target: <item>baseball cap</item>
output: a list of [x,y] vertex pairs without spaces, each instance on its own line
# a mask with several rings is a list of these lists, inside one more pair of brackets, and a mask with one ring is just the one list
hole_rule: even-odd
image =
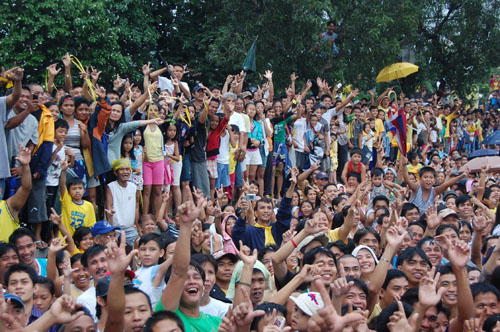
[[309,316],[313,316],[318,310],[324,308],[324,303],[319,292],[309,292],[301,294],[297,297],[289,297],[305,314]]
[[299,251],[304,247],[306,246],[314,240],[321,242],[322,246],[325,247],[328,245],[329,240],[328,236],[324,233],[317,233],[317,234],[306,236],[298,245],[296,250]]
[[449,196],[455,196],[456,199],[458,196],[458,195],[455,190],[450,190],[446,192],[445,192],[443,196],[443,200],[446,201]]
[[439,217],[443,219],[449,216],[453,215],[459,218],[458,214],[453,210],[449,208],[446,208],[439,212]]
[[320,172],[316,175],[316,179],[328,179],[328,175],[324,172]]
[[106,234],[112,231],[119,229],[118,227],[115,227],[105,220],[103,220],[96,223],[95,223],[91,230],[92,234],[93,237],[98,236],[96,235]]
[[251,92],[249,91],[243,91],[245,92],[241,93],[241,98],[253,98],[253,96]]
[[193,92],[196,92],[202,89],[201,85],[199,83],[195,85],[193,89]]
[[17,294],[9,293],[4,293],[4,298],[6,302],[10,299],[11,303],[15,303],[19,306],[24,309],[24,304],[21,298],[16,295]]
[[107,275],[102,278],[99,281],[96,286],[96,296],[103,297],[107,296],[108,291],[111,278],[111,276],[109,275]]
[[224,257],[228,257],[233,263],[236,263],[238,261],[238,257],[235,254],[222,251],[218,251],[212,254],[212,255],[214,259],[218,261],[220,259]]

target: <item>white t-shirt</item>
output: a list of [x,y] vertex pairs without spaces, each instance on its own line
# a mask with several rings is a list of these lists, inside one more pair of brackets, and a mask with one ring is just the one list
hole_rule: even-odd
[[87,308],[91,314],[93,319],[96,324],[98,320],[96,316],[96,290],[94,286],[92,286],[79,296],[76,301],[77,304],[81,304]]
[[[48,186],[58,186],[59,184],[59,180],[61,173],[61,163],[66,159],[65,146],[63,146],[57,153],[53,161],[49,167],[47,171],[46,184]],[[57,145],[53,145],[53,152],[57,149]]]
[[233,112],[229,120],[228,124],[231,125],[235,125],[239,128],[240,132],[248,132],[246,128],[246,125],[244,117],[240,114],[236,112]]
[[229,151],[230,133],[226,130],[225,129],[226,133],[225,136],[220,136],[219,154],[218,154],[216,158],[216,162],[219,164],[229,164]]
[[[174,85],[171,82],[171,80],[165,77],[161,76],[159,76],[158,79],[159,82],[158,86],[160,90],[167,90],[171,93],[172,95],[175,89]],[[180,82],[187,91],[191,91],[189,89],[189,85],[185,82],[180,81],[182,82]]]
[[136,198],[137,186],[131,182],[127,182],[127,187],[120,186],[116,180],[107,185],[110,189],[113,199],[113,208],[116,212],[113,217],[113,225],[118,227],[125,228],[133,227],[135,219],[136,203]]
[[[143,291],[150,296],[150,299],[152,299],[153,287],[153,280],[157,272],[160,265],[156,265],[148,267],[142,267],[135,271],[135,278],[133,282],[139,289]],[[159,287],[165,288],[165,281],[163,280]],[[152,303],[153,309],[156,305],[156,302]]]
[[307,128],[307,123],[306,118],[300,118],[295,121],[293,128],[293,142],[297,144],[299,146],[294,146],[295,151],[302,152],[304,152],[304,135]]
[[229,303],[226,303],[216,299],[210,297],[210,301],[207,305],[199,307],[200,312],[214,316],[221,317],[221,318],[225,316],[227,312],[230,305]]

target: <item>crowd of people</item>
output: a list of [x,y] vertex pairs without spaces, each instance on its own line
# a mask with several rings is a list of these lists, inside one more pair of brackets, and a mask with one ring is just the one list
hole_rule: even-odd
[[[500,167],[486,162],[475,169],[469,167],[470,154],[484,147],[483,139],[499,129],[498,82],[492,77],[492,92],[487,104],[469,105],[442,91],[431,93],[424,86],[409,97],[390,88],[377,94],[370,89],[362,99],[357,88],[347,91],[322,79],[305,80],[299,91],[297,74],[292,73],[284,95],[277,95],[271,70],[265,72],[259,85],[247,83],[245,71],[228,77],[222,86],[189,85],[186,81],[187,66],[175,65],[153,70],[148,63],[142,67],[143,83],[133,83],[117,75],[113,82],[102,82],[97,69],[85,69],[75,57],[67,54],[62,59],[63,69],[56,64],[49,65],[44,86],[34,82],[23,85],[23,68],[1,69],[0,82],[6,92],[0,99],[0,290],[0,331],[114,331],[263,332],[305,331],[358,332],[378,331],[445,332],[500,331]],[[406,127],[395,131],[389,118],[398,110],[406,119]],[[54,84],[58,75],[64,75],[64,86]],[[76,82],[75,67],[81,71]]]

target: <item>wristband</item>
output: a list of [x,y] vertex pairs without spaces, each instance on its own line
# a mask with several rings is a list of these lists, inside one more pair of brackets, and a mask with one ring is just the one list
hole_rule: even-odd
[[293,239],[292,237],[291,242],[296,249],[297,247],[297,245]]
[[241,280],[238,284],[243,286],[247,286],[247,287],[251,288],[251,284],[245,282],[241,282]]

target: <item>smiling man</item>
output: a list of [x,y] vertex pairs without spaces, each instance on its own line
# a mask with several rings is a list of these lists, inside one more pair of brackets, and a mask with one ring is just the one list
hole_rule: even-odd
[[408,282],[410,288],[418,286],[420,281],[428,272],[432,266],[424,251],[418,247],[410,247],[401,252],[398,257],[396,264],[398,269],[404,272],[408,278]]
[[[99,280],[104,277],[108,270],[108,262],[105,253],[106,246],[96,244],[86,250],[82,257],[81,262],[85,269],[87,269],[94,281],[94,285],[98,284]],[[95,322],[97,322],[96,311],[96,290],[95,286],[89,288],[81,295],[76,300],[77,304],[83,304],[90,312]]]
[[9,238],[9,242],[16,247],[17,254],[20,262],[25,264],[33,268],[37,275],[47,276],[46,268],[47,266],[47,260],[42,258],[35,258],[35,252],[36,250],[34,236],[30,230],[26,228],[19,228],[13,232]]

